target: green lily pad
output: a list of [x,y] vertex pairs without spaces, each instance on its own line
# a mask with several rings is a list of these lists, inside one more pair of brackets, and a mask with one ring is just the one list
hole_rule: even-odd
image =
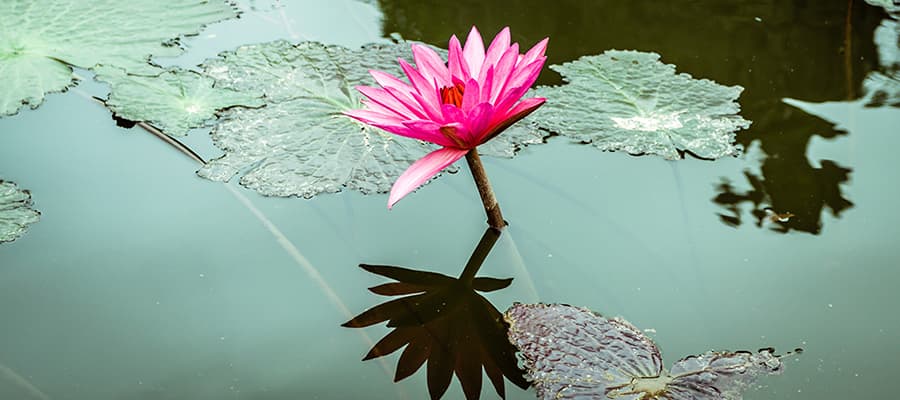
[[[281,41],[264,44],[244,46],[207,62],[202,66],[205,74],[213,78],[217,87],[266,98],[266,106],[256,109],[237,108],[225,110],[211,133],[214,143],[226,154],[198,170],[199,176],[218,181],[227,181],[240,174],[240,184],[269,196],[298,196],[309,198],[323,192],[332,193],[346,188],[369,194],[388,191],[395,180],[414,162],[436,148],[430,144],[390,134],[346,117],[342,112],[361,107],[360,96],[355,87],[360,85],[375,86],[368,71],[374,69],[402,76],[397,58],[412,59],[410,43],[373,44],[354,50],[307,41],[296,45]],[[485,150],[488,155],[510,156],[523,145],[543,138],[526,129],[504,132],[505,138]]]
[[631,154],[655,154],[670,159],[680,159],[686,151],[705,160],[741,153],[735,142],[735,131],[749,127],[750,122],[737,115],[741,107],[735,102],[744,88],[737,86],[723,86],[709,80],[695,79],[686,74],[676,74],[674,66],[661,63],[658,54],[633,51],[621,51],[611,50],[599,55],[585,56],[575,61],[549,67],[563,75],[566,85],[536,88],[535,95],[548,98],[548,102],[529,119],[540,128],[592,144],[604,151],[625,151]]
[[23,105],[35,108],[40,105],[46,93],[64,91],[75,83],[71,67],[91,68],[99,64],[114,65],[136,73],[145,72],[152,68],[147,62],[151,56],[175,56],[183,52],[177,41],[181,36],[196,34],[204,25],[237,16],[233,7],[228,1],[190,0],[134,0],[125,2],[118,0],[5,0],[0,3],[0,110],[0,117],[16,114]]
[[38,221],[40,217],[40,213],[32,208],[32,199],[29,191],[19,189],[15,183],[7,181],[0,180],[0,243],[14,241],[26,231],[28,226]]
[[236,106],[257,107],[264,105],[263,100],[259,97],[225,88],[216,87],[212,78],[195,72],[178,68],[158,69],[156,75],[134,75],[115,67],[101,66],[95,69],[97,80],[109,83],[111,88],[109,97],[105,104],[117,117],[131,121],[148,122],[171,136],[185,136],[190,129],[205,126],[222,110]]

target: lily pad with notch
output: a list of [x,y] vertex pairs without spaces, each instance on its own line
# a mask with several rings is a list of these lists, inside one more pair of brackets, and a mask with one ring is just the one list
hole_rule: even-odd
[[183,52],[178,41],[182,36],[197,34],[204,25],[238,16],[231,2],[220,0],[136,0],[125,3],[118,0],[5,0],[0,3],[0,80],[0,117],[15,114],[25,105],[35,108],[41,104],[47,93],[63,91],[76,83],[71,67],[92,68],[98,64],[113,65],[136,73],[145,72],[153,68],[148,62],[151,56],[172,57]]
[[128,121],[146,122],[172,136],[186,136],[189,130],[209,125],[221,111],[234,107],[262,107],[265,103],[261,97],[215,86],[212,78],[193,71],[178,68],[154,69],[151,74],[132,74],[120,68],[108,66],[95,67],[96,80],[108,83],[111,87],[109,98],[103,102],[115,114],[115,118]]
[[[540,399],[599,399],[722,400],[740,400],[744,392],[761,376],[781,373],[783,369],[782,355],[777,355],[769,348],[753,352],[712,351],[678,360],[667,372],[663,367],[661,353],[656,344],[639,329],[621,318],[606,318],[587,309],[558,304],[520,304],[516,303],[504,315],[510,325],[509,338],[520,351],[530,378]],[[803,351],[797,348],[792,354]]]
[[598,55],[586,56],[574,61],[549,67],[563,75],[565,83],[559,86],[537,87],[533,95],[547,98],[548,102],[528,119],[539,128],[591,144],[604,151],[624,151],[634,155],[653,154],[670,159],[681,159],[686,152],[705,160],[740,154],[740,146],[735,143],[735,131],[749,127],[750,122],[738,115],[740,107],[736,100],[744,88],[737,86],[723,86],[709,80],[692,78],[689,74],[676,74],[674,66],[659,62],[659,54],[633,51],[610,50]]

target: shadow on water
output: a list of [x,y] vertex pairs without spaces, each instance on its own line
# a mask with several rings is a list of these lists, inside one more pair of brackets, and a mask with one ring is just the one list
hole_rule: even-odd
[[455,372],[467,399],[479,398],[482,387],[482,369],[486,373],[498,395],[505,398],[504,377],[523,390],[529,386],[515,356],[516,349],[507,338],[508,326],[500,312],[478,292],[490,292],[504,289],[512,283],[512,278],[500,279],[475,276],[502,233],[489,227],[458,278],[436,273],[391,266],[359,265],[366,271],[396,280],[370,288],[373,293],[386,296],[406,296],[377,305],[342,325],[346,327],[361,328],[385,322],[393,330],[378,342],[364,357],[363,361],[385,356],[403,348],[394,377],[395,382],[411,376],[427,362],[427,386],[432,399],[443,397]]
[[[720,219],[730,225],[742,224],[741,203],[752,204],[751,214],[762,227],[767,207],[779,214],[794,214],[775,228],[783,232],[794,230],[816,234],[821,230],[821,213],[827,208],[836,216],[854,204],[843,195],[841,185],[848,182],[851,168],[824,159],[817,168],[807,159],[806,150],[813,136],[831,138],[846,134],[819,119],[782,103],[782,97],[801,98],[810,101],[856,99],[863,77],[877,66],[876,50],[871,38],[874,31],[886,13],[859,0],[825,2],[769,0],[736,4],[712,0],[684,3],[559,0],[550,8],[541,0],[519,0],[500,2],[465,0],[453,2],[397,0],[379,0],[384,16],[384,34],[398,32],[405,38],[443,45],[451,34],[464,34],[471,25],[477,25],[487,37],[509,24],[517,42],[532,43],[547,36],[551,37],[548,64],[557,64],[609,49],[631,49],[661,53],[663,61],[677,66],[678,71],[726,84],[746,87],[740,99],[742,115],[754,124],[738,134],[738,142],[747,147],[757,143],[762,152],[761,174],[745,173],[747,192],[727,182],[718,186],[716,202],[725,209]],[[547,69],[538,84],[559,84],[558,75]]]

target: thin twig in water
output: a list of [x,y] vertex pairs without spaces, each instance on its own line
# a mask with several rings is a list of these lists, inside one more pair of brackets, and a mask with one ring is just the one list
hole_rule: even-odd
[[540,298],[536,289],[533,278],[525,265],[524,261],[513,237],[510,229],[506,229],[503,240],[507,242],[510,253],[509,257],[512,261],[512,265],[517,273],[516,275],[520,277],[525,282],[522,282],[530,298],[526,299],[521,299],[521,301],[529,302],[533,303],[538,302]]
[[[190,148],[178,140],[166,134],[157,128],[146,122],[140,121],[135,124],[160,139],[201,164],[205,165],[206,161]],[[103,100],[96,97],[92,97],[93,100],[105,106],[105,102]]]
[[[178,140],[166,134],[157,128],[145,122],[136,122],[136,125],[157,137],[175,148],[192,159],[203,165],[207,164],[205,160],[190,148]],[[80,89],[76,89],[75,92],[83,97],[87,98],[106,108],[105,102],[101,99],[90,95]],[[72,74],[77,78],[82,80],[85,79],[76,74]]]
[[29,399],[46,400],[50,400],[50,398],[32,384],[26,379],[8,367],[0,363],[0,379],[11,382],[16,386],[22,389],[29,397]]

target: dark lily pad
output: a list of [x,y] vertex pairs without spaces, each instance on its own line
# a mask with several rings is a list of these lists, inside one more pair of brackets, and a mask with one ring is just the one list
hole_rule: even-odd
[[763,349],[756,352],[711,351],[698,356],[690,356],[676,362],[669,371],[664,370],[660,350],[644,333],[623,319],[603,317],[587,309],[565,305],[515,304],[506,312],[505,317],[510,326],[509,339],[520,350],[526,369],[540,399],[605,399],[738,400],[759,376],[780,373],[783,368],[781,356],[775,355],[773,349]]

